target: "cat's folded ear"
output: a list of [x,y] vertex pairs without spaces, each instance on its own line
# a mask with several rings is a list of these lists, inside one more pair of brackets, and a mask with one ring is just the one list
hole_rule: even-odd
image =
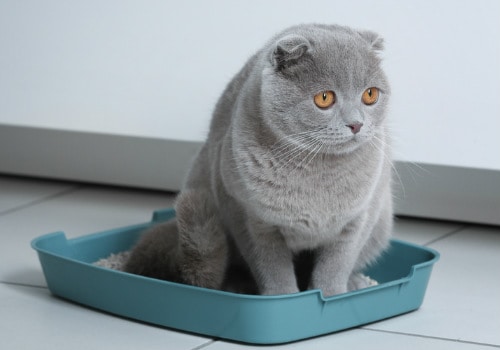
[[362,31],[358,31],[359,35],[368,43],[373,50],[378,51],[382,51],[384,48],[384,41],[382,37],[381,37],[376,33],[372,31],[366,30],[360,30]]
[[308,40],[302,36],[294,34],[290,34],[278,40],[272,53],[271,62],[278,71],[296,64],[300,58],[309,50],[310,50],[311,46]]

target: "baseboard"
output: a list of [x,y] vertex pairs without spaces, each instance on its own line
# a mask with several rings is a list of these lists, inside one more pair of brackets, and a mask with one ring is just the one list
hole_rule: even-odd
[[428,164],[401,162],[396,162],[395,167],[398,174],[394,179],[395,183],[395,208],[397,214],[410,216],[458,221],[496,225],[500,225],[500,171],[485,169],[481,169]]
[[[0,125],[0,173],[11,174],[66,180],[174,191],[179,189],[189,167],[201,144],[196,142],[69,131],[6,125]],[[500,171],[395,161],[396,214],[427,218],[500,225]]]
[[0,125],[0,172],[5,173],[58,179],[154,189],[175,190],[179,189],[190,165],[201,143],[195,142],[92,133],[4,125]]

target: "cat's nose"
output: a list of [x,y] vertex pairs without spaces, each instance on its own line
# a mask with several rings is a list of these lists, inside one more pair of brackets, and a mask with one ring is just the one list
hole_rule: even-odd
[[363,125],[362,123],[355,123],[351,124],[347,124],[346,126],[350,128],[352,133],[355,134],[359,133],[360,130]]

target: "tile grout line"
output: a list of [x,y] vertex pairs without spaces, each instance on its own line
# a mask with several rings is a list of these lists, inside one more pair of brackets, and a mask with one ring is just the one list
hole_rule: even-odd
[[[0,284],[12,286],[24,287],[29,288],[33,288],[42,289],[50,291],[48,287],[47,286],[31,285],[32,284],[18,283],[12,282],[0,281]],[[197,350],[204,349],[220,340],[218,339],[210,339],[210,340],[191,349],[192,350]]]
[[423,244],[423,246],[428,246],[435,243],[447,238],[471,226],[472,225],[465,224],[441,236],[431,240],[430,241]]
[[213,344],[219,340],[216,339],[212,339],[208,341],[207,342],[197,346],[191,349],[192,350],[198,350],[203,349]]
[[42,197],[21,205],[0,212],[0,217],[3,216],[25,209],[44,202],[49,200],[54,199],[79,190],[86,187],[85,185],[79,185],[53,194]]
[[376,329],[365,327],[360,328],[360,329],[369,331],[374,332],[384,333],[414,337],[432,339],[444,341],[462,343],[466,344],[486,346],[496,348],[500,348],[500,345],[491,344],[487,343],[483,343],[471,341],[456,339],[441,337],[433,336],[429,336],[402,332],[383,330]]
[[[42,289],[50,291],[50,289],[46,286],[34,285],[23,283],[0,281],[0,284],[4,284],[5,285],[22,287]],[[198,350],[206,348],[220,340],[218,339],[210,339],[210,340],[191,349],[192,350]]]
[[46,286],[35,285],[31,284],[23,283],[12,282],[4,281],[0,281],[0,284],[8,285],[13,286],[25,287],[43,289],[48,289],[48,287]]

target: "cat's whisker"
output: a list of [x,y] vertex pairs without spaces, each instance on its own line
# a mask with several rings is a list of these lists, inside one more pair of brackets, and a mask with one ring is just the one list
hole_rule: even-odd
[[[369,143],[378,150],[383,153],[384,156],[389,163],[395,175],[402,190],[402,194],[404,199],[406,196],[406,192],[404,184],[398,170],[397,169],[394,163],[390,154],[388,154],[387,149],[388,151],[388,146],[387,142],[376,135],[373,135],[373,140]],[[375,142],[373,141],[377,141],[381,144],[379,145]]]
[[271,149],[275,149],[275,146],[283,142],[287,144],[293,143],[293,141],[297,142],[298,144],[301,140],[305,139],[310,138],[310,136],[317,132],[317,130],[309,130],[301,132],[295,134],[287,135],[283,137],[273,144],[270,148]]
[[[310,131],[287,136],[283,138],[272,146],[270,148],[267,154],[274,157],[282,157],[291,151],[303,149],[305,144],[313,138],[311,136],[312,132]],[[280,143],[284,143],[278,147],[273,147]]]
[[[303,149],[292,144],[288,144],[286,148],[281,149],[277,152],[273,150],[272,149],[269,153],[268,151],[268,156],[273,158],[277,160],[289,158],[289,157],[295,155],[293,154],[299,153],[303,151]],[[309,141],[303,140],[303,145],[305,142],[309,142]]]
[[[426,176],[431,174],[431,172],[417,163],[412,161],[405,160],[403,163],[409,174],[413,182],[417,182],[417,177],[422,175],[423,172]],[[395,162],[391,162],[391,165],[394,170],[395,174],[397,177],[403,193],[402,194],[405,198],[406,193],[402,178],[397,170],[397,167],[395,166]],[[384,125],[383,127],[385,134],[389,134],[392,135],[391,138],[393,140],[395,139],[394,134],[396,134],[391,131],[392,127],[391,125]],[[392,149],[391,159],[393,154],[398,154],[401,158],[405,159],[407,158],[402,152]]]
[[297,164],[296,165],[292,171],[294,172],[299,169],[302,168],[306,168],[309,163],[309,161],[307,160],[310,155],[314,153],[318,146],[318,145],[321,146],[321,142],[317,140],[313,140],[315,141],[311,146],[311,148],[314,147],[312,151],[311,150],[310,152],[308,148],[307,151],[309,151],[302,160]]
[[[403,161],[408,165],[408,169],[413,170],[414,170],[411,166],[412,166],[423,172],[427,175],[431,174],[430,173],[429,170],[423,167],[417,163],[412,161],[407,160]],[[397,133],[393,132],[393,126],[389,123],[383,126],[385,133],[391,135],[391,139],[395,140],[396,144],[400,138],[397,137]],[[393,154],[399,156],[404,159],[408,159],[404,153],[393,148],[392,151]],[[411,175],[419,175],[421,174],[411,172]],[[401,131],[401,127],[398,126],[398,130]]]
[[[301,148],[297,148],[288,154],[287,157],[282,157],[282,159],[287,159],[285,158],[290,157],[286,162],[286,163],[281,166],[281,168],[286,168],[295,160],[305,153],[309,154],[310,150],[309,149],[314,146],[318,141],[314,139],[313,139],[309,141]],[[297,166],[293,169],[295,170],[304,160],[303,158],[302,161],[298,164],[295,165]]]
[[[273,160],[288,159],[286,158],[292,159],[295,153],[300,153],[304,150],[297,146],[297,144],[302,145],[306,145],[310,137],[311,131],[306,131],[295,134],[288,135],[282,138],[272,145],[268,150],[263,156],[263,159]],[[244,165],[236,161],[233,163],[235,167],[234,171],[243,170],[244,172],[245,168]],[[236,156],[232,159],[238,160],[238,156]]]
[[305,168],[309,166],[317,155],[322,151],[324,146],[325,146],[325,143],[319,139],[315,139],[315,145],[313,145],[311,150],[301,162],[295,167],[294,171],[301,167],[301,168]]
[[308,130],[307,132],[303,132],[289,135],[287,135],[283,137],[274,143],[270,148],[274,148],[274,146],[283,142],[287,142],[288,143],[294,140],[305,138],[306,138],[309,136],[310,132]]
[[271,148],[267,153],[268,156],[271,157],[279,158],[283,157],[288,153],[295,150],[299,149],[302,147],[298,147],[295,143],[299,143],[304,146],[304,142],[308,140],[309,138],[308,136],[304,136],[300,138],[296,138],[292,140],[287,140],[287,143],[284,144],[279,147],[275,148]]
[[325,143],[319,140],[318,139],[318,144],[311,153],[312,153],[312,157],[308,160],[304,166],[305,167],[306,167],[310,164],[311,164],[313,160],[318,154],[322,149]]
[[269,148],[268,154],[272,152],[273,153],[275,154],[281,152],[279,151],[285,150],[289,147],[298,147],[295,145],[299,145],[304,141],[310,138],[310,131],[306,131],[308,132],[303,132],[286,136],[282,138],[276,142],[271,146]]

